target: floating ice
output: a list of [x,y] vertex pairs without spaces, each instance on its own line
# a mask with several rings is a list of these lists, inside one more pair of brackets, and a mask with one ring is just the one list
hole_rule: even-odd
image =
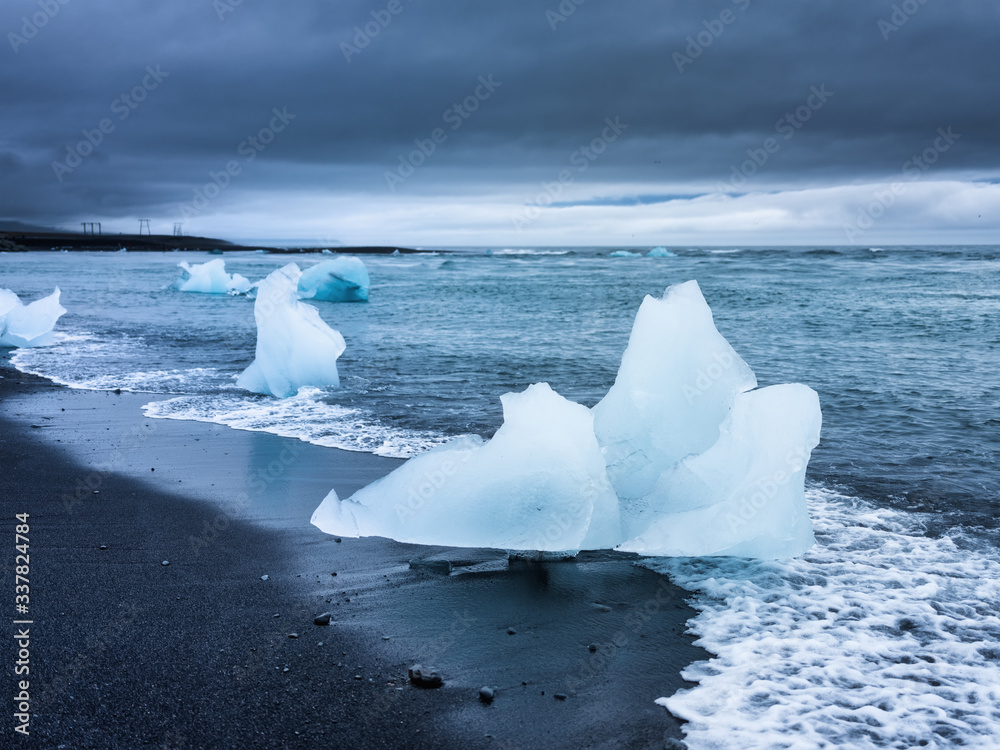
[[343,502],[332,492],[314,515],[313,522],[326,532],[352,536],[378,535],[415,543],[564,552],[611,547],[656,556],[737,556],[763,558],[791,557],[807,550],[815,542],[804,498],[804,476],[810,453],[819,440],[821,416],[817,394],[804,385],[780,385],[757,390],[754,374],[719,332],[696,281],[670,287],[662,299],[647,297],[641,305],[614,385],[593,411],[568,401],[543,384],[503,397],[505,422],[488,445],[466,439],[417,457]]
[[609,253],[609,257],[621,258],[630,257],[641,257],[641,253],[631,251],[627,250],[617,250]]
[[317,386],[340,385],[336,361],[346,346],[341,334],[327,325],[320,317],[315,307],[297,301],[297,285],[301,272],[294,262],[273,272],[259,284],[254,307],[254,314],[257,326],[256,360],[236,379],[238,386],[257,393],[273,395],[282,398],[294,395],[300,387],[308,385]]
[[676,257],[676,254],[666,248],[667,247],[660,246],[652,249],[647,253],[647,257]]
[[9,289],[0,288],[0,348],[24,348],[46,346],[52,343],[54,327],[57,321],[66,311],[59,302],[61,292],[57,287],[52,294],[27,305],[23,304],[16,293]]
[[586,407],[570,402],[542,382],[520,393],[502,395],[504,423],[488,444],[474,437],[461,438],[412,459],[395,471],[342,501],[332,491],[312,516],[312,523],[327,533],[345,536],[387,536],[400,541],[426,544],[560,552],[609,547],[618,541],[617,501],[606,478],[604,462],[592,428],[593,416]]
[[300,298],[336,302],[368,301],[370,278],[366,267],[361,259],[351,256],[344,256],[321,262],[303,272],[298,283],[298,293]]
[[178,265],[186,272],[187,278],[180,278],[173,284],[174,288],[180,291],[213,294],[246,294],[252,286],[248,279],[239,274],[228,274],[225,269],[225,261],[221,259],[214,259],[203,264],[191,265],[185,261],[181,261]]

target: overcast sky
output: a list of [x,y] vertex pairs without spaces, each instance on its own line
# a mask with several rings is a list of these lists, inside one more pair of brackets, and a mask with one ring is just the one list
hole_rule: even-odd
[[996,242],[1000,220],[1000,6],[995,0],[615,0],[506,0],[502,2],[423,0],[295,0],[281,4],[259,0],[6,0],[0,12],[0,176],[0,217],[77,229],[80,221],[102,221],[105,231],[135,231],[147,216],[158,234],[183,221],[184,233],[313,244],[496,245],[858,244]]

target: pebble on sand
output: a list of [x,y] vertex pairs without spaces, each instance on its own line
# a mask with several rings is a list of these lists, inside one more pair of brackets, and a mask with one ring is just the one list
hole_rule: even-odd
[[495,697],[495,690],[488,686],[484,686],[478,691],[479,700],[483,703],[488,705],[492,703]]
[[424,667],[417,663],[408,670],[408,676],[411,683],[417,686],[425,688],[437,688],[443,686],[443,679],[434,667]]
[[314,618],[314,625],[319,626],[328,626],[332,619],[332,613],[326,612],[321,614]]

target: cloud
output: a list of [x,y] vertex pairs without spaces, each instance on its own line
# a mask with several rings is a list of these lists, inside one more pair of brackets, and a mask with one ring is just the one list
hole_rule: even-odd
[[[962,139],[934,167],[933,180],[969,197],[972,181],[997,179],[1000,62],[989,52],[1000,42],[1000,7],[973,0],[910,2],[916,10],[887,35],[880,22],[892,22],[894,3],[851,0],[791,3],[774,0],[718,0],[695,4],[646,0],[581,4],[553,27],[546,13],[560,3],[459,4],[418,0],[331,2],[310,0],[284,6],[228,0],[224,14],[209,0],[149,0],[139,5],[53,0],[58,10],[29,40],[29,25],[44,3],[16,0],[0,10],[0,27],[8,41],[0,74],[5,128],[0,137],[0,203],[10,218],[70,224],[91,216],[129,228],[139,214],[170,224],[186,203],[233,159],[242,170],[192,222],[218,233],[231,232],[232,217],[265,216],[286,236],[309,235],[317,221],[335,223],[360,241],[376,241],[385,227],[363,228],[347,213],[311,219],[295,206],[341,211],[381,205],[412,235],[450,241],[507,236],[507,218],[557,175],[576,150],[594,140],[606,118],[620,117],[629,130],[577,179],[592,201],[644,205],[640,196],[695,196],[720,212],[726,204],[708,197],[793,114],[807,103],[815,86],[834,92],[736,193],[814,196],[827,189],[888,181],[913,154],[923,152],[939,127],[953,127]],[[395,191],[387,188],[385,175],[439,127],[449,136]],[[268,127],[274,108],[286,108],[297,117],[248,163],[239,147]],[[61,182],[54,168],[107,118],[115,127]],[[474,96],[481,76],[491,76],[502,84],[454,129],[446,114]],[[911,218],[956,235],[979,232],[933,213]],[[169,75],[132,107],[132,93],[142,86],[150,65]],[[625,242],[635,228],[599,221],[602,242]],[[454,207],[471,197],[476,209],[460,219]],[[540,219],[524,241],[548,238]],[[691,59],[679,70],[676,54]]]

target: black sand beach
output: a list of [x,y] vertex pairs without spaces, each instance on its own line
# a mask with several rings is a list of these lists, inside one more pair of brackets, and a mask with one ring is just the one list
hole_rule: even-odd
[[[139,407],[153,396],[71,390],[12,370],[0,354],[0,490],[7,537],[13,541],[15,512],[31,514],[31,735],[15,735],[8,713],[4,734],[18,740],[12,746],[48,748],[381,747],[448,748],[662,748],[681,735],[677,721],[652,701],[685,685],[678,672],[688,663],[706,656],[683,631],[692,611],[665,578],[633,565],[629,555],[591,554],[569,562],[517,562],[496,551],[429,548],[376,539],[336,541],[308,524],[311,513],[332,486],[344,497],[393,468],[399,461],[206,424],[144,419]],[[445,687],[428,691],[408,684],[406,669],[417,662],[438,668]],[[4,589],[13,605],[13,543],[2,561]],[[485,685],[497,690],[492,705],[481,704],[477,691]],[[330,627],[313,625],[314,616],[332,612]],[[2,695],[14,689],[12,669],[7,666]],[[6,639],[5,665],[16,659],[11,637]],[[413,559],[438,561],[436,565],[411,567]]]

